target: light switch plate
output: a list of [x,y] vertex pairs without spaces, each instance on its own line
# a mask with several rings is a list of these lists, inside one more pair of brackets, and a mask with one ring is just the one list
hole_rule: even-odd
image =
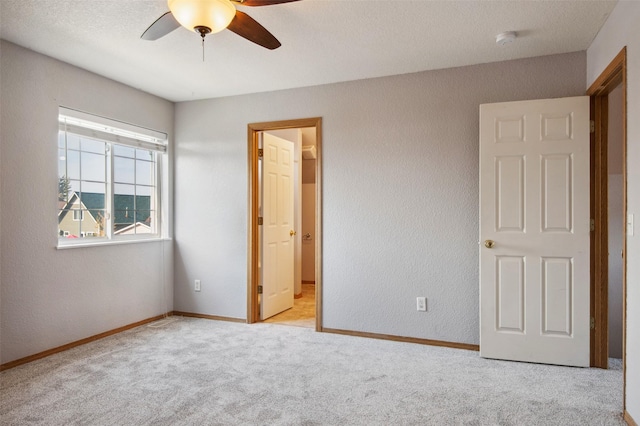
[[417,310],[419,311],[423,311],[423,312],[427,310],[426,299],[426,297],[417,297]]
[[627,217],[627,235],[629,236],[633,236],[634,234],[634,215],[632,214],[628,214]]

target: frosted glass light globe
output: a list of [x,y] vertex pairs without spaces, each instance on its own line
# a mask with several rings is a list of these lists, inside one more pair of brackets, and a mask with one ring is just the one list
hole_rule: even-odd
[[181,25],[191,31],[198,32],[195,27],[205,27],[211,30],[210,33],[216,33],[225,29],[233,19],[236,13],[234,5],[228,0],[168,0],[168,6],[174,17]]

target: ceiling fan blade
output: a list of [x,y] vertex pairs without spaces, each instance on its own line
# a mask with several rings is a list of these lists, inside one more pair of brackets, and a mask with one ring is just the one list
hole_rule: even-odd
[[248,6],[252,7],[259,6],[266,6],[279,4],[299,1],[301,0],[239,0],[233,2],[242,6]]
[[141,39],[148,40],[156,40],[168,34],[181,26],[173,16],[171,12],[167,12],[159,18],[148,27],[141,36]]
[[272,50],[281,46],[281,43],[267,30],[260,24],[248,15],[240,11],[236,11],[236,15],[227,28],[231,31],[248,40],[266,48]]

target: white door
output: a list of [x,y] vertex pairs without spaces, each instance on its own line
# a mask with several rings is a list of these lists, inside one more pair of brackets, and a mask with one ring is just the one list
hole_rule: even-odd
[[262,211],[263,223],[261,227],[262,239],[261,283],[262,287],[261,304],[261,320],[266,319],[292,307],[294,298],[294,146],[292,142],[264,133],[263,138],[262,181]]
[[480,105],[480,355],[489,358],[589,367],[590,327],[590,224],[589,183],[590,173],[589,96]]

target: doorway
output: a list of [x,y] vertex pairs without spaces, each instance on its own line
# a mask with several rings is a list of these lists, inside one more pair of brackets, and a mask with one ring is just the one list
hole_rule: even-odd
[[[621,287],[622,345],[623,393],[626,393],[626,367],[625,363],[626,327],[626,236],[625,224],[627,216],[626,181],[626,49],[624,47],[587,91],[591,101],[591,117],[593,128],[591,143],[591,209],[592,227],[591,250],[591,367],[608,368],[610,352],[609,307],[610,279],[610,266],[617,268],[609,258],[610,244],[620,236],[621,258]],[[615,218],[609,218],[610,201],[617,201],[621,211],[612,213],[621,216],[621,224],[617,224]],[[609,144],[610,130],[619,132],[619,153],[615,154],[613,139]],[[610,104],[614,102],[618,103],[619,116],[615,122],[610,113]],[[616,179],[610,177],[610,171],[616,171],[616,167],[620,175],[620,188],[613,186]],[[608,232],[610,228],[618,227],[616,234]],[[613,251],[611,260],[618,255]],[[621,158],[608,158],[618,154]],[[609,190],[616,187],[617,194]],[[613,198],[623,198],[618,201]]]
[[[303,165],[302,155],[297,156],[301,160],[297,169],[300,174],[295,178],[298,183],[296,209],[296,227],[295,232],[297,260],[295,271],[295,303],[290,316],[295,320],[295,313],[303,309],[308,309],[312,300],[315,320],[310,323],[317,331],[321,330],[322,318],[321,239],[321,154],[322,140],[321,117],[273,122],[248,124],[249,188],[248,290],[247,295],[247,323],[260,322],[261,296],[260,292],[262,285],[261,281],[260,239],[261,225],[259,220],[261,191],[259,150],[263,135],[285,138],[293,132],[299,131],[298,149],[302,148],[304,141],[313,139],[313,161]],[[307,257],[311,256],[311,269],[301,261],[303,255]],[[305,209],[306,216],[315,219],[315,223],[311,225],[302,217]],[[313,186],[305,185],[309,175],[314,176]],[[299,152],[310,158],[309,149]]]

